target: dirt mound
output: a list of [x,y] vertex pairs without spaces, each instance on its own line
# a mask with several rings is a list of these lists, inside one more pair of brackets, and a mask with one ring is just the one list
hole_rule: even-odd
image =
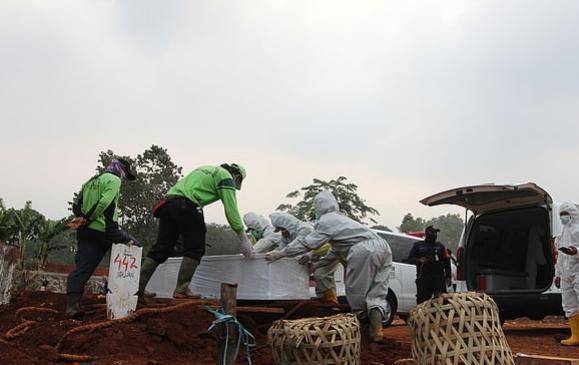
[[[81,321],[67,318],[62,314],[65,304],[65,297],[59,294],[22,292],[14,297],[11,305],[0,307],[0,331],[3,335],[0,341],[0,365],[43,365],[64,364],[58,353],[93,357],[89,364],[102,365],[161,365],[178,364],[182,365],[215,364],[217,351],[217,339],[206,331],[215,318],[198,304],[176,303],[159,301],[150,307],[138,312],[138,317],[129,322],[116,322],[111,325],[106,319],[104,299],[89,297],[82,302],[86,314]],[[391,364],[394,360],[409,356],[410,350],[408,345],[392,341],[381,344],[363,345],[363,364]],[[239,320],[248,319],[246,326],[257,338],[258,345],[252,353],[253,365],[269,365],[273,363],[266,336],[267,329],[256,325],[264,320],[258,315],[244,315]],[[318,312],[310,306],[306,306],[296,316],[327,314]],[[20,335],[12,329],[23,322],[31,324]],[[242,351],[238,363],[247,364],[246,354]],[[72,329],[79,332],[66,335]]]
[[[214,338],[205,333],[214,318],[198,305],[184,307],[167,313],[153,313],[143,315],[131,322],[115,324],[109,327],[85,331],[67,336],[62,343],[59,353],[94,356],[93,364],[171,364],[176,363],[189,365],[215,363],[216,343]],[[26,332],[10,340],[6,337],[0,343],[0,363],[7,365],[37,365],[54,364],[59,362],[56,346],[66,333],[76,327],[107,322],[104,301],[92,298],[85,301],[83,307],[87,314],[82,321],[66,318],[62,313],[65,303],[64,296],[46,293],[22,293],[14,298],[14,302],[0,312],[0,330],[5,333],[27,319],[35,322]],[[37,312],[33,309],[18,313],[19,308],[56,309],[58,313]]]

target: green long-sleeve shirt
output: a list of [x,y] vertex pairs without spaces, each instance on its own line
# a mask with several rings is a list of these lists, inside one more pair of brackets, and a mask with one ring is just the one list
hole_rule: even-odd
[[232,176],[227,170],[220,166],[204,166],[196,169],[181,179],[168,191],[167,195],[173,195],[186,197],[199,206],[203,207],[212,203],[218,200],[222,201],[224,208],[226,217],[232,229],[237,233],[244,233],[244,227],[238,209],[236,197],[235,184]]
[[76,212],[82,214],[89,222],[88,227],[97,231],[103,232],[107,232],[107,224],[116,226],[118,219],[118,212],[117,208],[120,193],[121,179],[117,176],[111,173],[104,173],[91,179],[84,184],[79,194],[80,206],[81,212]]

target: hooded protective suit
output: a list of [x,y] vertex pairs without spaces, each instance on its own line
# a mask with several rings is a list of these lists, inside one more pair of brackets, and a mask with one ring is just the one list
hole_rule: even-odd
[[[302,221],[290,214],[286,213],[276,213],[278,212],[270,214],[270,219],[274,227],[284,229],[289,232],[289,237],[281,237],[287,247],[297,240],[302,240],[312,232],[314,231],[314,227],[312,224]],[[338,264],[340,263],[337,262],[316,269],[314,273],[314,279],[316,283],[316,292],[320,297],[324,291],[331,288],[335,293],[335,286],[334,274]],[[318,249],[310,252],[315,257],[321,257],[327,254],[329,250],[329,245],[325,245]]]
[[256,244],[253,247],[255,253],[265,253],[277,249],[282,249],[285,245],[282,240],[281,234],[275,231],[273,226],[266,220],[268,219],[251,212],[244,215],[243,219],[246,226],[251,230],[252,234],[257,240]]
[[[565,315],[569,318],[579,313],[579,255],[568,255],[558,250],[558,256],[555,276],[560,277],[560,281],[562,300],[562,304]],[[574,247],[579,248],[579,211],[575,204],[571,202],[565,202],[560,207],[560,212],[568,212],[572,220],[567,224],[563,225],[561,235],[556,238],[555,245],[557,249],[564,247]]]
[[330,252],[319,261],[317,268],[337,263],[341,255],[347,257],[346,280],[346,295],[352,311],[356,313],[367,313],[374,308],[379,309],[383,316],[387,314],[387,304],[386,300],[390,273],[392,269],[392,256],[390,248],[386,241],[381,238],[367,227],[339,213],[339,206],[334,196],[328,191],[321,191],[314,199],[314,206],[318,219],[313,232],[303,239],[294,241],[280,252],[282,256],[297,256],[311,250],[317,249],[329,241],[331,248]]
[[281,238],[285,247],[291,244],[295,241],[303,240],[306,236],[313,232],[314,228],[312,224],[305,222],[299,220],[299,219],[288,213],[282,213],[276,212],[269,215],[273,227],[278,228],[284,229],[289,232],[289,237],[283,237]]

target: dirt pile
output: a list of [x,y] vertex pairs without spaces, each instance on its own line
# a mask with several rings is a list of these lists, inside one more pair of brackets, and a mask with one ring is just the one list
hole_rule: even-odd
[[[49,365],[65,363],[59,354],[72,355],[70,359],[80,361],[85,357],[91,357],[90,365],[161,365],[178,364],[183,365],[214,364],[217,351],[217,339],[206,331],[215,318],[198,304],[181,302],[177,303],[159,301],[152,306],[138,311],[138,315],[131,321],[110,323],[106,318],[104,299],[89,298],[82,303],[87,314],[80,321],[66,318],[62,313],[65,303],[64,295],[24,292],[14,296],[12,304],[0,308],[0,365]],[[392,341],[363,347],[363,364],[391,364],[395,360],[409,356],[410,349],[408,345]],[[246,327],[257,337],[258,345],[252,355],[254,365],[269,365],[273,363],[265,334],[268,329],[254,325],[263,321],[258,315],[253,315]],[[12,329],[21,323],[28,323],[20,334]],[[295,318],[311,314],[311,308],[305,309],[303,314],[296,313]],[[247,363],[246,354],[242,352],[237,363]]]

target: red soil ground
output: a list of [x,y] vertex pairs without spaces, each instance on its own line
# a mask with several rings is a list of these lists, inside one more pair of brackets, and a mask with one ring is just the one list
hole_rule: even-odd
[[[503,329],[509,344],[514,355],[518,353],[560,357],[579,358],[579,346],[573,347],[567,347],[560,345],[558,341],[569,336],[569,331],[566,321],[560,317],[555,317],[540,321],[534,321],[526,319],[521,319],[514,321],[509,321],[504,325]],[[392,327],[387,328],[384,333],[387,338],[403,343],[410,343],[410,329],[401,321],[395,321]]]
[[[214,317],[197,305],[192,305],[167,313],[154,313],[143,315],[130,323],[121,323],[108,327],[70,335],[64,340],[60,353],[79,355],[90,355],[95,359],[87,363],[98,365],[152,365],[177,364],[182,365],[215,364],[217,351],[216,338],[206,332]],[[64,364],[55,347],[69,330],[83,325],[105,321],[104,299],[89,298],[84,300],[83,307],[87,313],[80,321],[66,318],[61,314],[65,304],[65,297],[59,294],[22,292],[15,295],[10,305],[0,307],[0,331],[3,335],[0,340],[0,365],[41,365]],[[362,364],[391,364],[397,359],[409,357],[410,349],[408,341],[397,341],[393,339],[380,344],[362,345]],[[273,365],[270,348],[267,346],[266,329],[262,324],[272,319],[264,315],[244,315],[239,318],[257,338],[258,346],[252,353],[253,365]],[[298,318],[334,314],[329,309],[305,306],[295,314],[291,318]],[[13,339],[6,338],[4,334],[24,320],[36,321],[28,331]],[[18,315],[17,310],[26,307],[56,309],[58,313],[29,312]],[[176,304],[158,300],[154,308],[161,308]],[[241,353],[238,363],[247,364],[245,353]]]

